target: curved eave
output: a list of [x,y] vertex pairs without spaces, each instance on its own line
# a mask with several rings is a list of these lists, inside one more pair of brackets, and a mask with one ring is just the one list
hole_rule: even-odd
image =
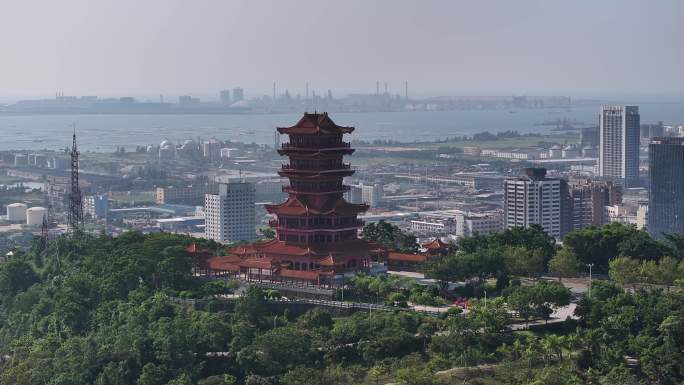
[[348,169],[350,170],[337,170],[329,172],[322,173],[318,172],[316,173],[299,171],[295,170],[283,170],[277,172],[279,176],[288,178],[292,177],[302,179],[322,179],[327,177],[332,178],[346,177],[354,174],[355,170]]
[[311,127],[305,127],[296,125],[289,127],[277,127],[277,131],[282,134],[309,135],[331,135],[348,134],[354,132],[354,127],[349,127],[339,126],[335,125],[330,127],[322,127],[318,125]]
[[350,155],[354,153],[356,149],[348,148],[333,148],[327,149],[323,148],[317,149],[303,149],[301,150],[289,148],[290,149],[278,149],[277,152],[281,155],[295,157],[300,157],[305,158],[321,156],[324,157],[334,157],[342,155]]

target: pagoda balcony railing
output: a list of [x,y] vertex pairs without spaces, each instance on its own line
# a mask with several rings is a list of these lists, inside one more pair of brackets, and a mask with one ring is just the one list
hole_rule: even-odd
[[339,142],[341,143],[329,144],[305,144],[283,143],[281,145],[282,150],[320,150],[337,149],[341,148],[344,149],[351,148],[351,143],[347,142]]
[[347,185],[344,185],[340,187],[323,188],[314,190],[298,189],[294,187],[290,186],[283,186],[282,191],[286,193],[294,193],[312,195],[318,195],[338,193],[342,193],[350,191],[351,187]]
[[340,223],[309,225],[290,224],[282,223],[278,219],[273,219],[268,221],[269,227],[277,228],[281,228],[294,231],[299,230],[332,230],[348,228],[352,228],[361,227],[365,225],[364,221],[359,219],[346,223]]
[[300,167],[289,164],[282,165],[282,170],[287,171],[312,172],[316,173],[320,172],[333,171],[343,170],[347,170],[351,169],[351,163],[343,163],[341,164],[328,167],[321,167],[313,169]]

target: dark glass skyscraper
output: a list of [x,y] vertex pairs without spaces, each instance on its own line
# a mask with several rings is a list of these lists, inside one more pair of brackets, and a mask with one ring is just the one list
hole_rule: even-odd
[[654,237],[661,238],[664,233],[672,233],[684,235],[684,138],[678,137],[674,138],[654,138],[649,145],[649,169],[650,173],[649,182],[650,189],[648,219],[648,230]]

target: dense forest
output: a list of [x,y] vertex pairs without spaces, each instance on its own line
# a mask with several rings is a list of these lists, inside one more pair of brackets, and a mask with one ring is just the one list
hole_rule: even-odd
[[[224,301],[220,296],[237,290],[235,282],[203,281],[191,275],[192,259],[183,247],[194,241],[186,236],[129,232],[115,238],[105,236],[71,239],[64,237],[53,240],[46,251],[38,240],[30,250],[20,251],[0,268],[0,384],[135,384],[139,385],[234,384],[264,385],[329,384],[385,384],[418,385],[441,384],[680,384],[684,379],[684,297],[674,273],[672,285],[655,284],[624,290],[622,281],[594,281],[588,294],[577,302],[577,320],[537,330],[511,331],[512,314],[530,319],[543,318],[555,307],[567,303],[569,292],[558,283],[541,280],[536,266],[568,272],[591,257],[613,275],[620,271],[642,271],[646,265],[658,268],[666,257],[676,273],[681,267],[677,238],[664,242],[654,241],[633,228],[610,226],[580,231],[560,250],[540,232],[520,230],[466,240],[458,250],[425,267],[430,272],[460,279],[473,274],[484,285],[494,278],[501,294],[485,302],[474,294],[467,315],[454,310],[437,317],[399,309],[401,302],[443,298],[442,294],[406,285],[396,278],[359,276],[348,289],[358,299],[374,297],[398,307],[396,311],[358,312],[349,316],[334,316],[319,307],[303,312],[271,306],[270,294],[256,287],[240,288],[242,295],[234,302]],[[385,234],[387,243],[406,244],[405,236]],[[182,298],[202,298],[205,306],[189,306]],[[531,285],[515,282],[518,274],[534,276]],[[516,264],[517,256],[529,256],[526,263]],[[634,280],[642,280],[641,273],[633,273]],[[588,244],[580,239],[601,239]],[[368,236],[382,232],[377,226]],[[499,260],[508,268],[495,268]]]

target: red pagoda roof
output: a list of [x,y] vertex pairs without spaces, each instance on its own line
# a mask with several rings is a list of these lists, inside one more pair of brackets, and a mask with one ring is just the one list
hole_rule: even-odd
[[275,239],[269,241],[253,245],[252,247],[246,247],[240,246],[230,250],[231,255],[212,258],[213,259],[221,258],[231,262],[237,261],[241,261],[256,255],[263,256],[267,256],[269,261],[275,256],[311,257],[320,259],[319,263],[322,265],[337,264],[342,264],[346,262],[346,257],[356,257],[379,252],[379,246],[373,243],[360,239],[351,240],[340,244],[327,244],[309,247],[302,245],[288,243]]
[[213,270],[234,271],[240,271],[240,262],[243,260],[239,257],[235,256],[221,256],[219,257],[214,257],[208,260],[208,267]]
[[288,134],[299,134],[303,135],[322,134],[342,134],[351,133],[354,129],[354,127],[337,126],[328,115],[327,112],[319,113],[309,113],[305,112],[303,117],[300,119],[298,123],[290,127],[278,127],[277,129],[279,133]]
[[420,263],[425,262],[426,256],[418,254],[413,254],[393,252],[388,252],[388,260],[393,261],[409,262]]
[[432,241],[422,244],[423,248],[430,250],[443,250],[448,248],[449,246],[450,245],[440,240],[442,239],[438,238],[437,238]]
[[320,274],[318,271],[308,271],[298,270],[284,269],[280,269],[278,272],[279,275],[286,278],[303,279],[311,280],[315,280],[319,278]]
[[275,205],[265,205],[266,210],[271,213],[286,215],[304,215],[308,214],[319,215],[328,215],[332,214],[351,215],[366,211],[368,209],[368,205],[364,204],[351,204],[340,198],[325,206],[319,209],[313,208],[306,205],[295,196],[290,196],[285,202]]

